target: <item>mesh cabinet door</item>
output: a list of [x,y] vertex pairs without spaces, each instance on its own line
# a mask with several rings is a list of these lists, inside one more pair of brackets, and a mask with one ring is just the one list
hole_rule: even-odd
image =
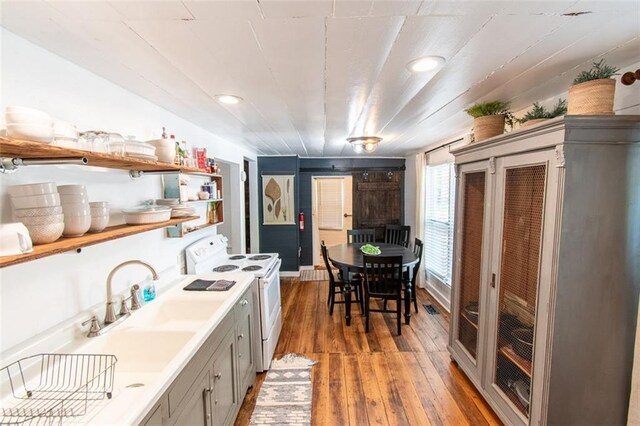
[[461,227],[459,273],[459,299],[457,338],[460,343],[474,360],[477,358],[479,317],[481,299],[480,294],[480,286],[482,275],[482,251],[483,243],[486,171],[481,171],[466,173],[462,175],[460,200],[462,204],[461,218],[459,222]]
[[506,168],[504,174],[504,190],[499,278],[499,290],[497,304],[498,311],[496,337],[494,382],[525,417],[529,415],[528,409],[531,401],[533,342],[536,320],[535,315],[539,284],[541,247],[547,171],[547,166],[543,164],[520,167]]

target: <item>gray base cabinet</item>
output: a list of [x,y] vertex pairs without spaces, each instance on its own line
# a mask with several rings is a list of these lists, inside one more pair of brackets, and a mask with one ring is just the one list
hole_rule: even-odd
[[146,426],[166,425],[213,426],[232,425],[236,417],[245,394],[255,381],[255,373],[253,339],[253,314],[251,287],[240,298],[237,303],[190,361],[141,423]]
[[627,420],[640,281],[640,116],[567,116],[454,150],[457,184],[452,306],[449,348],[452,357],[507,425],[625,425]]

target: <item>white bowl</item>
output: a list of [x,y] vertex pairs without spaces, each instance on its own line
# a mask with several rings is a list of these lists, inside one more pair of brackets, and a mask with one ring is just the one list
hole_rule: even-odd
[[7,124],[7,135],[12,138],[23,139],[46,143],[50,143],[53,138],[53,129],[51,125],[39,125],[27,123],[15,123],[11,124]]
[[110,209],[108,208],[91,208],[90,211],[91,216],[93,217],[104,216],[108,216],[110,213]]
[[53,132],[55,137],[60,138],[77,139],[79,135],[77,128],[73,124],[61,121],[53,121]]
[[20,121],[16,117],[23,116],[27,116],[33,119],[36,119],[53,121],[51,116],[48,114],[39,110],[34,109],[26,107],[18,106],[8,106],[5,111],[5,115],[7,123],[11,122],[16,123]]
[[93,210],[93,208],[102,207],[109,207],[109,202],[107,201],[93,201],[89,203],[89,205]]
[[145,142],[155,147],[157,153],[157,150],[162,149],[171,149],[175,150],[175,139],[157,139],[153,140],[150,140]]
[[29,232],[32,241],[34,245],[39,244],[44,244],[54,242],[62,236],[65,225],[61,222],[59,223],[53,223],[41,225],[25,225]]
[[29,196],[10,197],[12,204],[15,209],[40,208],[45,207],[60,206],[60,197],[58,193],[51,193],[49,194],[44,194]]
[[61,185],[57,187],[59,195],[60,194],[86,194],[86,187],[83,185]]
[[62,206],[65,217],[70,216],[68,217],[85,216],[90,216],[91,213],[89,205],[84,203],[69,203],[67,204],[63,204]]
[[57,214],[55,215],[49,215],[41,216],[27,217],[17,218],[16,220],[22,223],[27,226],[34,225],[44,225],[54,223],[62,223],[64,220],[64,214]]
[[5,116],[6,120],[6,124],[28,124],[44,126],[52,126],[53,124],[51,117],[45,117],[37,115],[26,113],[15,112],[13,113],[6,113]]
[[61,204],[80,203],[87,204],[88,206],[89,200],[89,199],[86,193],[82,193],[80,194],[60,194]]
[[[15,209],[13,210],[14,218],[18,219],[30,217],[45,216],[49,216],[54,215],[63,214],[63,210],[62,206],[53,206],[51,207],[35,208]],[[17,220],[18,222],[21,220]]]
[[13,185],[7,187],[7,191],[10,196],[28,196],[46,194],[56,193],[57,191],[56,184],[52,182],[48,182],[46,183],[39,183],[19,185]]
[[92,214],[90,227],[88,232],[100,232],[104,230],[107,225],[109,221],[109,215],[106,215],[94,216]]
[[123,211],[125,218],[125,222],[130,225],[156,223],[168,221],[171,216],[171,208],[158,206],[154,207],[145,206],[145,207],[136,208]]
[[63,234],[64,236],[73,237],[84,235],[89,229],[91,225],[91,215],[75,216],[67,216],[65,213],[64,220],[64,227]]
[[165,163],[173,163],[175,159],[175,156],[176,152],[175,148],[167,149],[162,149],[158,148],[157,150],[156,148],[156,156],[158,157],[158,161]]

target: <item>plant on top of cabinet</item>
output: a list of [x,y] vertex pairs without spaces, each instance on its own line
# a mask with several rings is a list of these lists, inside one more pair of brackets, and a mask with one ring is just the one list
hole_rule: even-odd
[[614,67],[606,64],[604,58],[597,62],[593,62],[591,69],[579,73],[575,78],[568,92],[568,114],[573,115],[614,115],[613,107],[615,92],[615,79],[610,78],[618,74],[619,68]]
[[523,127],[529,126],[556,117],[565,115],[567,112],[567,101],[564,99],[559,99],[552,109],[548,110],[537,102],[534,102],[532,109],[527,112],[524,116],[516,120],[523,125]]
[[475,104],[465,110],[465,112],[474,118],[474,127],[475,143],[504,133],[505,122],[513,127],[513,116],[509,108],[509,103],[501,101],[495,101]]

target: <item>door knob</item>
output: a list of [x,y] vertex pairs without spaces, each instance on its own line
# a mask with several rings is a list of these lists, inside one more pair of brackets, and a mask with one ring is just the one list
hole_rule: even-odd
[[344,217],[346,218],[347,217],[352,217],[353,215],[352,214],[344,213]]
[[238,335],[238,340],[239,340],[244,338],[244,334],[242,333]]
[[218,380],[221,379],[221,373],[218,373],[213,376]]

